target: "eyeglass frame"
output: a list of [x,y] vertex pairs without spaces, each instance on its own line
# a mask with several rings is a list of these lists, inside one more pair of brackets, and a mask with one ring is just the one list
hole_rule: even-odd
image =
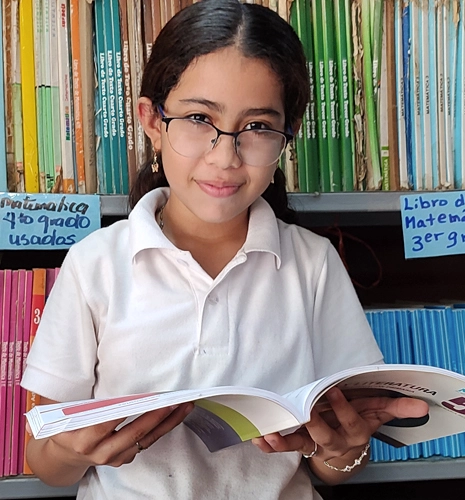
[[[233,140],[234,149],[235,153],[242,159],[238,151],[237,143],[237,139],[241,133],[250,131],[252,129],[247,129],[234,132],[229,132],[223,131],[211,123],[204,122],[213,128],[217,132],[217,136],[212,145],[211,150],[213,150],[217,144],[220,136],[224,135],[233,137],[234,141]],[[192,118],[186,117],[167,117],[165,114],[161,105],[158,105],[157,108],[161,116],[161,121],[166,124],[166,131],[168,135],[169,124],[174,120],[192,120]],[[294,135],[290,133],[284,132],[269,128],[264,129],[256,129],[259,130],[269,131],[281,134],[286,140],[285,145],[281,154],[276,160],[277,161],[280,157],[289,143],[294,137]],[[274,161],[269,164],[270,165],[274,163]]]

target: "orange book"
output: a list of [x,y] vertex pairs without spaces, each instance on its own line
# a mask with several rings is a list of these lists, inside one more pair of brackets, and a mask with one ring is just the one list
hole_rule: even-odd
[[70,30],[71,48],[72,68],[73,90],[74,118],[74,125],[75,155],[77,179],[77,192],[83,195],[86,191],[85,162],[84,155],[83,111],[81,72],[80,37],[79,4],[79,0],[70,0]]
[[[33,271],[32,308],[30,329],[29,348],[30,349],[34,340],[45,304],[46,288],[46,269],[40,268],[35,268]],[[27,390],[26,397],[26,411],[30,411],[35,405],[40,404],[39,396]],[[30,437],[28,433],[25,433],[24,446],[24,474],[33,474],[33,473],[26,461],[26,450]]]

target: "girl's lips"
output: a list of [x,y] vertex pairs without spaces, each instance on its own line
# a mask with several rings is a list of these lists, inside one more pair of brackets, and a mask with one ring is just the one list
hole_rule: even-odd
[[206,181],[197,181],[198,185],[202,191],[211,196],[219,198],[225,198],[230,196],[234,194],[239,190],[240,186],[239,184],[220,184],[210,183]]

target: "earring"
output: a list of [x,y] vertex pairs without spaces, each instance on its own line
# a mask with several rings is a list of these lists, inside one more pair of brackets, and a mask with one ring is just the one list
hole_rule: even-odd
[[152,162],[151,167],[153,173],[158,173],[159,171],[159,167],[157,155],[156,151],[154,149],[153,154],[154,154]]

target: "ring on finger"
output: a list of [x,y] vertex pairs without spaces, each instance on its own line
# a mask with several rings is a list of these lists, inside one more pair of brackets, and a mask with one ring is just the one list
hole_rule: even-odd
[[303,457],[307,459],[314,457],[317,453],[317,448],[318,446],[316,442],[314,442],[314,450],[309,454],[303,454]]
[[138,454],[139,453],[147,449],[148,448],[143,447],[138,440],[137,442],[136,440],[135,444],[138,450]]

